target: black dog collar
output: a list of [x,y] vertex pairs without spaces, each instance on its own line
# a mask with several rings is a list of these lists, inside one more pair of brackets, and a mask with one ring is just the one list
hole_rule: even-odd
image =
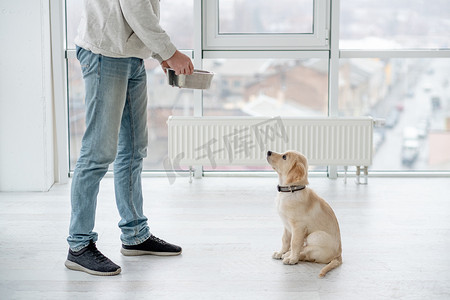
[[293,192],[302,190],[306,188],[306,186],[304,185],[299,185],[287,186],[283,186],[277,185],[277,188],[278,192]]

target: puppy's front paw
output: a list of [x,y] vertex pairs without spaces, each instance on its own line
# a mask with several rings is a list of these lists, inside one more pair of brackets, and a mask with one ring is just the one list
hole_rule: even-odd
[[289,256],[290,257],[285,257],[283,260],[283,264],[289,265],[293,265],[298,263],[299,259],[297,258],[293,258]]
[[281,259],[283,255],[281,252],[274,252],[272,256],[273,259]]
[[282,259],[284,259],[288,257],[290,257],[291,253],[291,251],[289,251],[287,252],[282,255]]

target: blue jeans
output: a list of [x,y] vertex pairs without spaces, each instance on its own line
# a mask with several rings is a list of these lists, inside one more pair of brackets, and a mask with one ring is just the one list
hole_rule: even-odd
[[77,46],[77,57],[81,65],[86,91],[86,130],[83,137],[81,151],[73,175],[71,191],[71,217],[68,241],[70,247],[73,251],[77,251],[88,245],[90,241],[97,241],[98,235],[94,230],[96,208],[100,182],[106,173],[110,164],[114,161],[114,182],[116,202],[121,219],[119,225],[122,232],[121,237],[122,243],[128,245],[135,245],[144,241],[151,235],[146,218],[143,213],[143,200],[141,178],[143,159],[147,154],[148,137],[147,124],[147,98],[146,73],[143,60],[136,58],[113,58],[95,54]]

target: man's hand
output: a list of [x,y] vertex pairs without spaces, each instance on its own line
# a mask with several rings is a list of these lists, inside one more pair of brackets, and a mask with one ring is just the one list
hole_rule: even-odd
[[165,61],[161,62],[161,68],[163,69],[164,73],[168,74],[167,73],[167,70],[165,69],[169,68],[170,68],[170,67],[167,62],[168,61]]
[[190,58],[177,50],[172,57],[161,63],[161,65],[163,69],[168,67],[172,68],[175,72],[176,75],[185,74],[185,75],[189,75],[193,73],[194,67]]

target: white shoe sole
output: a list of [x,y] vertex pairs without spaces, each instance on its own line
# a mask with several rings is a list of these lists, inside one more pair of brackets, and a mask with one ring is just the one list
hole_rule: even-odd
[[136,256],[147,255],[166,256],[174,256],[179,255],[183,252],[182,251],[178,252],[157,252],[149,251],[137,250],[127,249],[121,248],[120,252],[125,256]]
[[101,272],[93,270],[88,269],[74,262],[67,260],[66,259],[65,265],[68,269],[85,272],[92,275],[103,276],[111,276],[119,274],[121,272],[121,268],[120,268],[113,272]]

